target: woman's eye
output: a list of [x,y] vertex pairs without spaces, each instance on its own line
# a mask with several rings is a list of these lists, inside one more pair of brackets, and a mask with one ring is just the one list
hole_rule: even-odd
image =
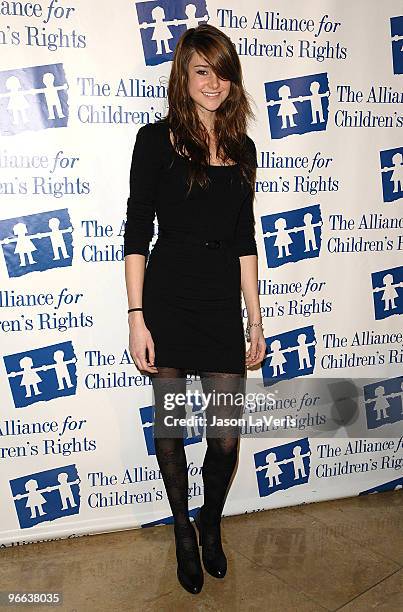
[[200,69],[196,72],[199,74],[206,74],[207,72],[206,70]]

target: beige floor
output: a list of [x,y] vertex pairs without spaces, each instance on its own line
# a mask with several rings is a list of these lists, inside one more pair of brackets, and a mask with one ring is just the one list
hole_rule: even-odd
[[[205,583],[202,592],[196,596],[189,595],[177,582],[172,525],[92,536],[75,539],[3,549],[0,554],[0,591],[12,589],[50,591],[62,591],[65,604],[52,610],[85,611],[127,611],[236,610],[316,612],[325,610],[394,612],[403,610],[403,493],[399,491],[267,511],[223,519],[223,540],[229,563],[229,570],[225,580],[218,580],[205,573]],[[19,609],[45,610],[50,608],[28,606]]]

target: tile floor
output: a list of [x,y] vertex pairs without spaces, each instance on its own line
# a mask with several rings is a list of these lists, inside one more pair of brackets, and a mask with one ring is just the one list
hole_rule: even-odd
[[2,549],[0,553],[0,591],[19,589],[25,590],[58,591],[63,593],[63,607],[22,607],[31,610],[66,610],[70,612],[136,611],[225,611],[316,612],[327,610],[349,612],[401,612],[403,608],[403,495],[400,491],[271,510],[222,519],[223,544],[228,557],[229,571],[224,580],[218,580],[205,573],[205,584],[201,593],[192,597],[177,583],[175,553],[172,526],[166,526],[96,535],[74,539]]

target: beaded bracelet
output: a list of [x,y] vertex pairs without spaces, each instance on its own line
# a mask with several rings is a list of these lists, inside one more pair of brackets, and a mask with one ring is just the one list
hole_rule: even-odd
[[250,342],[250,328],[254,326],[257,327],[259,327],[259,325],[262,329],[263,331],[263,324],[262,322],[258,323],[258,322],[256,323],[249,323],[247,324],[245,332],[246,338],[247,341]]

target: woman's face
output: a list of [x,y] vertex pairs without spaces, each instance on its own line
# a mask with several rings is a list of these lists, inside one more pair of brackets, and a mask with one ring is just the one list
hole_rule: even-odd
[[188,69],[188,88],[189,94],[193,100],[199,113],[200,118],[205,118],[208,122],[212,118],[210,114],[215,112],[227,97],[230,91],[231,81],[219,79],[212,69],[206,62],[197,52],[194,52],[189,62]]

